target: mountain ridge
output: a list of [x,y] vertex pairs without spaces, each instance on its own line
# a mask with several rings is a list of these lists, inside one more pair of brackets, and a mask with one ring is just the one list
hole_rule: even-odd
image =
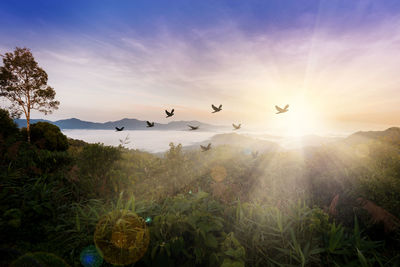
[[[125,118],[116,121],[98,122],[85,121],[75,118],[68,118],[70,119],[65,119],[54,121],[47,120],[43,119],[30,119],[31,124],[38,122],[47,122],[53,124],[57,126],[61,129],[74,129],[101,130],[113,130],[117,127],[124,127],[125,130],[188,130],[188,124],[196,126],[200,126],[198,131],[205,130],[221,130],[229,128],[229,126],[219,125],[214,125],[205,123],[195,120],[186,121],[182,120],[178,121],[172,121],[168,123],[155,123],[154,127],[148,128],[146,121],[139,120],[134,118]],[[26,119],[16,119],[14,120],[20,128],[26,127]]]

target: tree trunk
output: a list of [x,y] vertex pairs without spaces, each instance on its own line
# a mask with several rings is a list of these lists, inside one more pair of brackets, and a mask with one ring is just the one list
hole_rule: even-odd
[[28,143],[31,143],[30,136],[30,111],[28,107],[28,113],[26,117],[27,121],[27,135]]
[[30,143],[30,121],[28,117],[27,119],[27,133],[28,143]]

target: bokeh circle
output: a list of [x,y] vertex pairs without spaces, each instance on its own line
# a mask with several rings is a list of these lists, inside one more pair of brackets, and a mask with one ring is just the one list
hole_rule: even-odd
[[214,167],[213,167],[211,171],[211,177],[212,177],[214,181],[218,182],[222,182],[227,176],[227,172],[225,168],[223,166],[219,165],[218,165]]
[[85,267],[97,267],[101,266],[103,262],[103,258],[102,257],[94,245],[91,245],[83,249],[80,255],[80,260],[81,264]]
[[150,239],[150,235],[145,220],[131,211],[125,210],[115,210],[103,216],[98,223],[94,235],[94,241],[97,247],[100,251],[105,261],[115,265],[125,265],[134,263],[144,256],[148,247]]

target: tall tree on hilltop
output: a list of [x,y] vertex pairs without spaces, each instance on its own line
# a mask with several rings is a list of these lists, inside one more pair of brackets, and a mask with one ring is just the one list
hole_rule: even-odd
[[8,99],[11,103],[10,111],[13,117],[19,117],[24,112],[27,122],[27,130],[28,142],[30,142],[30,120],[31,110],[37,110],[46,114],[52,113],[53,110],[58,109],[59,101],[54,100],[56,94],[54,89],[50,86],[47,85],[48,77],[47,73],[41,68],[35,60],[31,52],[28,48],[22,48],[16,47],[13,53],[7,53],[1,56],[3,59],[3,66],[0,67],[0,95]]

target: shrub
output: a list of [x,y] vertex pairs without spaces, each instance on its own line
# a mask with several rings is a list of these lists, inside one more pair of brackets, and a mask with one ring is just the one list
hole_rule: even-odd
[[[44,149],[52,151],[66,151],[68,148],[68,141],[67,137],[63,134],[57,126],[50,123],[44,122],[38,122],[31,125],[30,132],[31,130],[31,143],[38,147],[40,149]],[[27,133],[26,128],[23,128],[22,131],[23,136],[26,137]]]
[[78,157],[79,177],[79,187],[81,192],[87,197],[110,196],[110,194],[114,189],[111,179],[112,170],[115,164],[121,157],[121,151],[117,148],[110,146],[105,146],[102,144],[90,144],[85,146],[84,146]]
[[3,140],[4,140],[12,136],[16,136],[17,135],[19,131],[17,126],[10,116],[9,112],[6,110],[0,108],[0,141]]

